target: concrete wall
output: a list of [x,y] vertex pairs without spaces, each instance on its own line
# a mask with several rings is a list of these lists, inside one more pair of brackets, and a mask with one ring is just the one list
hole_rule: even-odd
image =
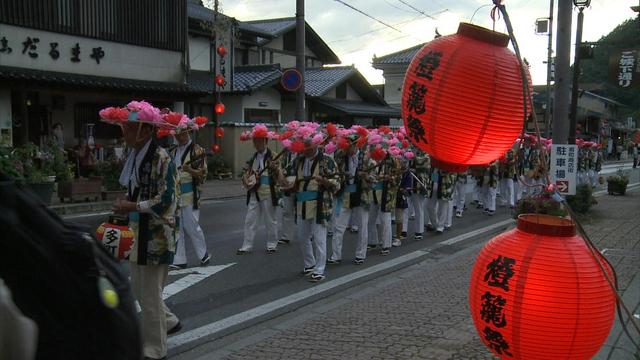
[[[281,97],[280,93],[276,89],[270,88],[264,88],[260,90],[255,92],[254,92],[249,95],[244,95],[242,103],[243,109],[251,108],[254,109],[262,109],[281,110]],[[261,106],[260,103],[266,103],[266,106]]]
[[[8,40],[10,46],[13,50],[11,54],[1,54],[0,59],[0,65],[42,70],[109,77],[183,83],[182,53],[178,52],[124,44],[45,31],[8,25],[0,23],[0,34]],[[22,44],[28,37],[40,39],[36,50],[37,58],[30,57],[28,53],[22,54]],[[105,54],[98,64],[91,56],[92,48],[102,47]],[[71,50],[77,42],[80,47],[80,62],[71,62]],[[55,60],[49,55],[50,45],[53,41],[58,43],[59,58]]]
[[221,123],[240,123],[244,122],[243,101],[243,95],[225,95],[222,99],[222,101],[225,105],[225,113],[218,118]]
[[[362,100],[362,99],[358,93],[350,86],[352,85],[347,84],[347,100],[358,100],[356,101]],[[335,93],[335,90],[334,91]]]
[[192,70],[208,71],[210,70],[211,62],[211,44],[209,40],[203,37],[199,37],[189,36],[189,52],[190,66]]
[[0,146],[12,146],[12,121],[11,98],[11,94],[10,89],[4,89],[0,88]]

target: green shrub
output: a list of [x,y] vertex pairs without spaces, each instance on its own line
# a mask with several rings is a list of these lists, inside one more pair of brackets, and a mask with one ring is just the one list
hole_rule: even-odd
[[588,212],[591,207],[597,203],[597,202],[593,195],[593,191],[592,187],[588,184],[581,184],[576,186],[576,195],[572,196],[570,195],[566,197],[566,201],[573,211],[577,213],[584,213]]
[[552,199],[550,194],[546,193],[532,195],[523,198],[517,202],[514,212],[514,218],[516,219],[521,214],[543,214],[562,217],[569,214],[562,204]]
[[230,167],[221,154],[212,154],[207,157],[207,169],[208,173],[207,178],[210,179],[214,178],[217,174],[230,172],[231,168]]

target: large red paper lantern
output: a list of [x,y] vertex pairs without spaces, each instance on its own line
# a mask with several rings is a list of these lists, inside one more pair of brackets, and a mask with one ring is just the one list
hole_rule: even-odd
[[128,259],[134,240],[134,233],[126,224],[126,220],[114,215],[109,217],[108,222],[103,223],[96,229],[96,237],[109,252],[116,258],[120,260]]
[[[615,296],[604,274],[582,238],[576,234],[575,225],[567,219],[546,215],[529,214],[519,216],[517,228],[497,236],[485,245],[478,256],[470,279],[469,302],[474,322],[481,339],[493,353],[503,358],[526,359],[589,359],[596,354],[608,336],[614,318]],[[608,264],[602,263],[611,276],[612,272]]]
[[407,133],[415,145],[443,163],[445,170],[454,171],[446,168],[446,163],[462,165],[478,165],[491,163],[511,148],[522,129],[524,117],[523,87],[519,64],[515,54],[507,48],[509,36],[470,24],[460,23],[457,34],[440,37],[428,43],[416,54],[406,72],[402,95],[402,114]]

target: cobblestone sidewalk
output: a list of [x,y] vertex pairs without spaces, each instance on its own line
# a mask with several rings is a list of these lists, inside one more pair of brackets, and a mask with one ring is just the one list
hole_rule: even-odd
[[[479,247],[476,246],[438,264],[419,264],[404,275],[394,275],[399,279],[361,294],[354,294],[345,298],[342,304],[331,309],[311,316],[290,327],[276,327],[269,329],[271,335],[225,355],[227,359],[396,359],[493,359],[476,334],[468,309],[467,294],[470,271]],[[623,197],[604,196],[598,199],[599,203],[584,224],[587,231],[601,250],[606,248],[605,254],[613,263],[618,273],[621,289],[627,289],[639,272],[638,264],[640,249],[640,193],[636,190]],[[384,278],[370,283],[370,288]],[[637,310],[638,303],[629,306]],[[612,357],[618,359],[633,358],[627,357]]]

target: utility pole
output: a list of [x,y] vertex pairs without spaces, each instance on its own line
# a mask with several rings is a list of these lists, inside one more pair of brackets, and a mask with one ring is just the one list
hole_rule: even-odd
[[582,35],[584,14],[583,13],[584,8],[589,5],[589,1],[585,1],[585,6],[579,6],[579,10],[577,23],[577,27],[575,49],[575,56],[573,73],[571,109],[568,144],[575,144],[576,138],[576,130],[577,108],[578,94],[579,90],[580,62],[581,58],[580,49],[582,41]]
[[550,138],[551,128],[551,81],[552,59],[553,50],[552,47],[553,26],[554,6],[554,0],[550,0],[549,24],[548,37],[548,48],[547,71],[547,100],[545,112],[545,136],[547,139]]
[[558,7],[556,49],[555,74],[554,97],[553,128],[553,144],[567,144],[569,128],[569,119],[568,114],[569,106],[570,83],[569,72],[570,66],[569,66],[571,46],[572,3],[570,0],[558,0]]
[[296,93],[296,120],[301,121],[306,121],[305,114],[305,28],[304,5],[304,0],[296,0],[296,67],[301,75],[301,85]]

